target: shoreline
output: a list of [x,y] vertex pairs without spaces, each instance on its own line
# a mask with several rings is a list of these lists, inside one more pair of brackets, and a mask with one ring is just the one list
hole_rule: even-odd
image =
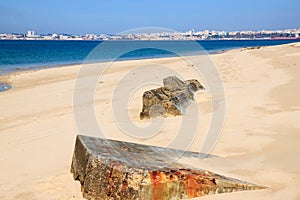
[[[114,59],[107,58],[109,59],[105,60],[98,60],[87,62],[77,61],[67,62],[63,61],[56,63],[51,63],[45,64],[41,63],[31,64],[27,67],[26,68],[26,64],[21,64],[11,68],[12,69],[5,68],[0,70],[0,76],[5,76],[5,75],[17,72],[22,72],[40,70],[52,68],[56,68],[70,66],[86,64],[91,64],[107,62],[108,62]],[[206,50],[206,49],[202,47],[204,51],[201,50],[200,54],[193,52],[188,53],[184,53],[186,57],[192,56],[203,55],[209,55],[220,54],[224,53],[228,51],[242,49],[250,48],[254,48],[260,46],[260,47],[277,46],[281,44],[274,44],[272,45],[264,45],[246,46],[248,45],[242,46],[230,47],[230,46],[214,50]],[[118,61],[137,60],[152,59],[169,58],[178,57],[178,56],[169,54],[171,55],[157,55],[150,57],[139,57],[141,58],[133,57],[129,57],[116,60]],[[233,41],[239,41],[243,42],[248,41],[270,41],[268,40],[231,40],[228,42]],[[204,40],[204,42],[214,42],[219,41],[221,40]],[[296,42],[298,41],[290,40],[281,40],[284,41],[292,41],[292,43],[288,43],[286,44],[291,44]],[[149,42],[147,41],[142,41],[144,40],[138,41],[132,40],[132,42]],[[150,42],[165,42],[163,41],[151,41],[150,39]],[[181,42],[188,42],[190,41],[181,40],[183,41],[178,41]],[[110,42],[120,42],[118,41],[107,41]],[[203,42],[201,41],[193,41],[196,42]],[[176,40],[174,41],[169,41],[172,42],[176,42]],[[96,42],[100,42],[98,41],[93,41]],[[18,41],[20,40],[15,40]],[[223,40],[226,41],[228,40]],[[128,41],[123,41],[126,42]]]
[[[95,61],[96,62],[84,63],[79,63],[63,64],[59,64],[51,66],[52,65],[46,66],[37,66],[26,68],[17,68],[10,70],[6,72],[3,70],[0,71],[0,93],[5,92],[14,88],[14,87],[10,82],[9,80],[11,76],[15,76],[19,75],[23,73],[27,73],[44,70],[61,68],[72,67],[76,67],[84,65],[96,64],[103,63],[108,63],[111,61],[103,61],[99,62]],[[254,47],[240,47],[232,48],[225,50],[224,49],[220,50],[210,51],[212,52],[205,51],[204,54],[196,55],[189,55],[185,56],[184,57],[207,56],[222,54],[226,53],[227,52],[236,51],[251,50],[256,48],[273,47],[271,46],[256,46]],[[180,58],[184,56],[166,56],[168,57],[157,57],[134,59],[124,59],[113,61],[116,62],[136,61],[165,59],[176,58]],[[272,45],[275,46],[279,46],[277,45]],[[294,43],[289,43],[292,44]]]
[[[44,66],[40,66],[24,67],[26,68],[21,67],[17,67],[13,69],[7,70],[1,70],[0,73],[0,77],[3,76],[16,73],[21,72],[35,71],[48,69],[55,68],[68,67],[80,65],[89,64],[106,63],[111,62],[111,60],[102,60],[104,61],[99,61],[85,62],[79,62],[64,64],[56,64],[50,65],[52,64],[47,64]],[[159,59],[173,58],[184,57],[188,57],[206,55],[212,55],[226,53],[224,52],[235,50],[247,48],[249,47],[238,48],[240,47],[236,48],[232,48],[225,50],[224,49],[220,50],[215,50],[208,53],[208,51],[205,51],[204,54],[193,54],[182,56],[171,55],[167,56],[148,57],[136,58],[126,58],[112,61],[115,62],[130,61],[140,60]]]
[[[28,73],[45,70],[62,68],[77,67],[84,65],[89,65],[98,64],[109,63],[112,61],[105,61],[101,62],[95,62],[83,63],[63,64],[51,66],[38,66],[27,68],[17,68],[6,73],[2,73],[5,71],[1,71],[0,78],[0,92],[4,92],[14,88],[11,84],[9,80],[12,76],[15,76],[20,75],[24,73]],[[243,48],[236,48],[225,50],[214,51],[213,53],[207,53],[207,51],[206,50],[204,54],[195,55],[179,56],[156,57],[147,58],[133,59],[124,59],[113,61],[114,62],[143,61],[147,61],[152,60],[152,61],[164,59],[181,58],[185,57],[190,58],[188,57],[207,56],[221,54],[232,51],[246,49],[249,47],[245,47]],[[7,89],[1,90],[1,86],[2,88],[3,86],[8,88]]]

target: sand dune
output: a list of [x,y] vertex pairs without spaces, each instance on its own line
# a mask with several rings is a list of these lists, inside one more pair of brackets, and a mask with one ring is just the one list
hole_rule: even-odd
[[[85,113],[74,115],[74,92],[83,95],[88,95],[86,89],[76,87],[76,77],[81,68],[91,68],[90,72],[79,77],[83,80],[96,80],[97,84],[94,96],[94,102],[82,101],[80,105],[75,105],[83,108],[90,104],[95,103],[95,115],[105,137],[121,140],[161,146],[168,146],[175,137],[181,123],[181,117],[167,119],[163,128],[154,136],[144,139],[124,134],[119,127],[115,125],[116,119],[113,114],[114,105],[122,105],[123,98],[114,93],[116,85],[122,81],[122,88],[128,88],[132,84],[131,80],[143,79],[143,73],[149,73],[144,71],[138,71],[138,66],[157,65],[165,66],[176,71],[185,78],[198,78],[202,82],[207,83],[205,77],[196,75],[194,68],[185,60],[181,58],[166,58],[130,61],[122,61],[114,63],[106,70],[102,78],[98,79],[96,72],[98,64],[81,65],[25,72],[20,72],[0,77],[0,82],[7,82],[14,88],[0,94],[0,199],[82,199],[79,183],[74,181],[69,171],[71,162],[75,138],[78,133],[88,135],[99,136],[96,132],[88,129],[84,130],[76,126],[78,121],[89,124],[89,118]],[[222,134],[211,153],[220,157],[201,160],[180,160],[191,165],[236,178],[269,187],[265,190],[207,196],[200,199],[300,199],[300,149],[298,143],[300,139],[300,96],[299,92],[300,78],[300,43],[254,49],[242,49],[230,51],[222,54],[210,55],[211,60],[217,68],[224,84],[226,105],[226,114]],[[199,108],[199,115],[201,119],[195,137],[188,149],[192,151],[199,151],[215,111],[211,102],[212,95],[209,89],[196,94],[195,100]],[[128,111],[131,120],[137,125],[143,127],[147,126],[149,122],[145,121],[141,122],[138,117],[141,107],[141,96],[144,89],[155,87],[170,71],[161,69],[155,73],[153,83],[140,88],[136,88],[132,94],[128,94],[129,98],[128,107],[117,107],[117,109]],[[207,63],[203,62],[203,71]],[[128,122],[124,120],[121,125]]]

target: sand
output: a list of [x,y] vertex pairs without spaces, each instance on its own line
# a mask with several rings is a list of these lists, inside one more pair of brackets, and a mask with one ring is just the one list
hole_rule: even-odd
[[[106,138],[163,146],[170,146],[182,124],[180,117],[166,119],[164,127],[156,134],[148,138],[134,137],[124,134],[116,125],[117,120],[122,126],[128,122],[120,120],[113,115],[113,108],[129,113],[131,119],[137,126],[146,127],[149,122],[139,120],[138,115],[141,109],[141,97],[143,90],[155,87],[169,71],[159,70],[154,73],[155,83],[136,88],[133,92],[116,94],[116,86],[121,82],[122,88],[129,88],[135,80],[140,80],[145,73],[154,74],[148,68],[138,71],[137,67],[153,64],[167,67],[177,71],[185,78],[198,78],[202,83],[207,84],[206,77],[198,76],[191,64],[180,58],[166,58],[162,59],[153,59],[115,62],[105,72],[102,78],[98,80],[96,68],[99,64],[90,64],[15,73],[0,77],[0,82],[11,84],[14,88],[0,94],[0,199],[82,199],[79,183],[73,179],[69,172],[76,134],[99,136],[92,126],[83,126],[93,120],[83,110],[92,104],[95,108],[95,116]],[[299,92],[300,70],[300,43],[253,49],[240,49],[209,56],[219,72],[224,85],[226,105],[225,121],[221,135],[211,152],[219,157],[202,160],[178,160],[193,166],[268,187],[267,190],[239,192],[208,196],[196,199],[300,199],[300,149],[298,145],[300,138],[300,96]],[[218,109],[212,106],[212,90],[199,91],[195,97],[201,122],[188,149],[192,151],[200,151],[203,140],[208,129],[213,115]],[[85,88],[81,88],[76,85],[76,77],[84,67],[92,70],[79,79],[86,80],[95,80],[97,84],[92,101],[83,101],[74,107],[74,93],[84,96],[88,94]],[[122,94],[129,98],[128,106],[122,107],[123,100]],[[74,115],[76,108],[81,112]],[[193,112],[188,110],[186,116]],[[203,63],[203,71],[207,63]],[[77,127],[79,122],[83,127]]]

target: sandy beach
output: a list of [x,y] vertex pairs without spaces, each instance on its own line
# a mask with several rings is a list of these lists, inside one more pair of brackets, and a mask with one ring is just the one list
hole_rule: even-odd
[[[216,173],[268,187],[268,189],[256,191],[248,191],[206,196],[197,199],[266,199],[279,200],[284,199],[295,200],[300,199],[300,150],[299,146],[300,136],[300,126],[299,122],[300,110],[300,42],[278,46],[264,47],[257,49],[238,49],[219,54],[210,55],[211,60],[217,68],[223,81],[226,100],[226,114],[222,133],[211,153],[219,157],[202,160],[183,160],[181,161],[198,168],[206,169]],[[9,84],[14,87],[0,94],[0,199],[82,199],[79,182],[73,180],[70,168],[75,140],[78,130],[74,116],[73,98],[75,90],[85,96],[85,91],[75,87],[76,80],[78,73],[82,67],[96,68],[97,64],[88,64],[46,69],[35,71],[18,72],[0,77],[0,82]],[[180,117],[166,119],[166,124],[160,132],[151,138],[145,139],[135,138],[125,134],[115,125],[115,120],[112,114],[111,100],[113,96],[112,92],[122,77],[129,71],[133,77],[140,74],[131,73],[137,66],[145,66],[154,63],[167,66],[182,74],[186,79],[197,78],[205,84],[203,77],[195,77],[194,71],[184,59],[178,58],[160,58],[143,60],[121,61],[113,63],[98,82],[95,92],[94,98],[96,118],[107,138],[160,146],[168,146],[169,142],[173,140],[180,124]],[[215,111],[211,104],[211,95],[209,89],[196,93],[195,100],[199,107],[201,122],[194,140],[187,150],[194,151],[199,151],[205,135],[209,127],[212,115]],[[153,88],[153,84],[139,88],[132,94],[127,108],[129,115],[133,122],[144,127],[148,122],[139,120],[139,113],[142,107],[141,96],[145,89]],[[86,130],[85,135],[98,136],[95,132]],[[95,74],[91,73],[82,78],[94,78]],[[84,115],[78,118],[84,121],[88,119]],[[162,83],[162,79],[158,76],[156,81]],[[165,72],[156,72],[162,76]],[[125,82],[123,87],[130,83]],[[118,102],[123,99],[114,99]],[[82,107],[86,106],[83,102]]]

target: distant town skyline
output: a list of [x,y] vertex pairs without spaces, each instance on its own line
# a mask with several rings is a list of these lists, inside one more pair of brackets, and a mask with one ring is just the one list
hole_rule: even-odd
[[62,1],[54,0],[50,1],[16,0],[4,0],[0,2],[0,33],[24,33],[29,30],[34,30],[39,34],[55,33],[86,34],[93,33],[97,34],[101,33],[116,34],[125,30],[141,27],[162,27],[182,32],[193,28],[197,30],[214,30],[231,31],[254,30],[279,30],[297,28],[299,27],[300,16],[299,12],[300,6],[300,2],[295,0],[288,0],[284,1],[280,0],[266,1],[255,0],[249,1],[238,1],[234,0],[218,1],[187,0],[183,1],[176,0],[166,1],[153,0],[149,1],[127,0],[113,0],[109,1],[95,0],[88,0],[84,1],[74,0],[66,0]]
[[[112,35],[114,34],[84,34],[86,35],[50,33],[46,34],[36,34],[34,30],[30,30],[25,33],[0,33],[0,40],[246,40],[268,40],[287,39],[300,40],[300,28],[296,29],[276,30],[266,30],[254,31],[250,30],[236,31],[223,31],[213,30],[195,31],[194,29],[184,32],[171,32],[166,29],[156,29],[151,28],[149,29],[137,29],[134,31],[128,32],[124,32],[121,34]],[[158,30],[161,32],[152,32]],[[143,31],[145,32],[138,32]]]

